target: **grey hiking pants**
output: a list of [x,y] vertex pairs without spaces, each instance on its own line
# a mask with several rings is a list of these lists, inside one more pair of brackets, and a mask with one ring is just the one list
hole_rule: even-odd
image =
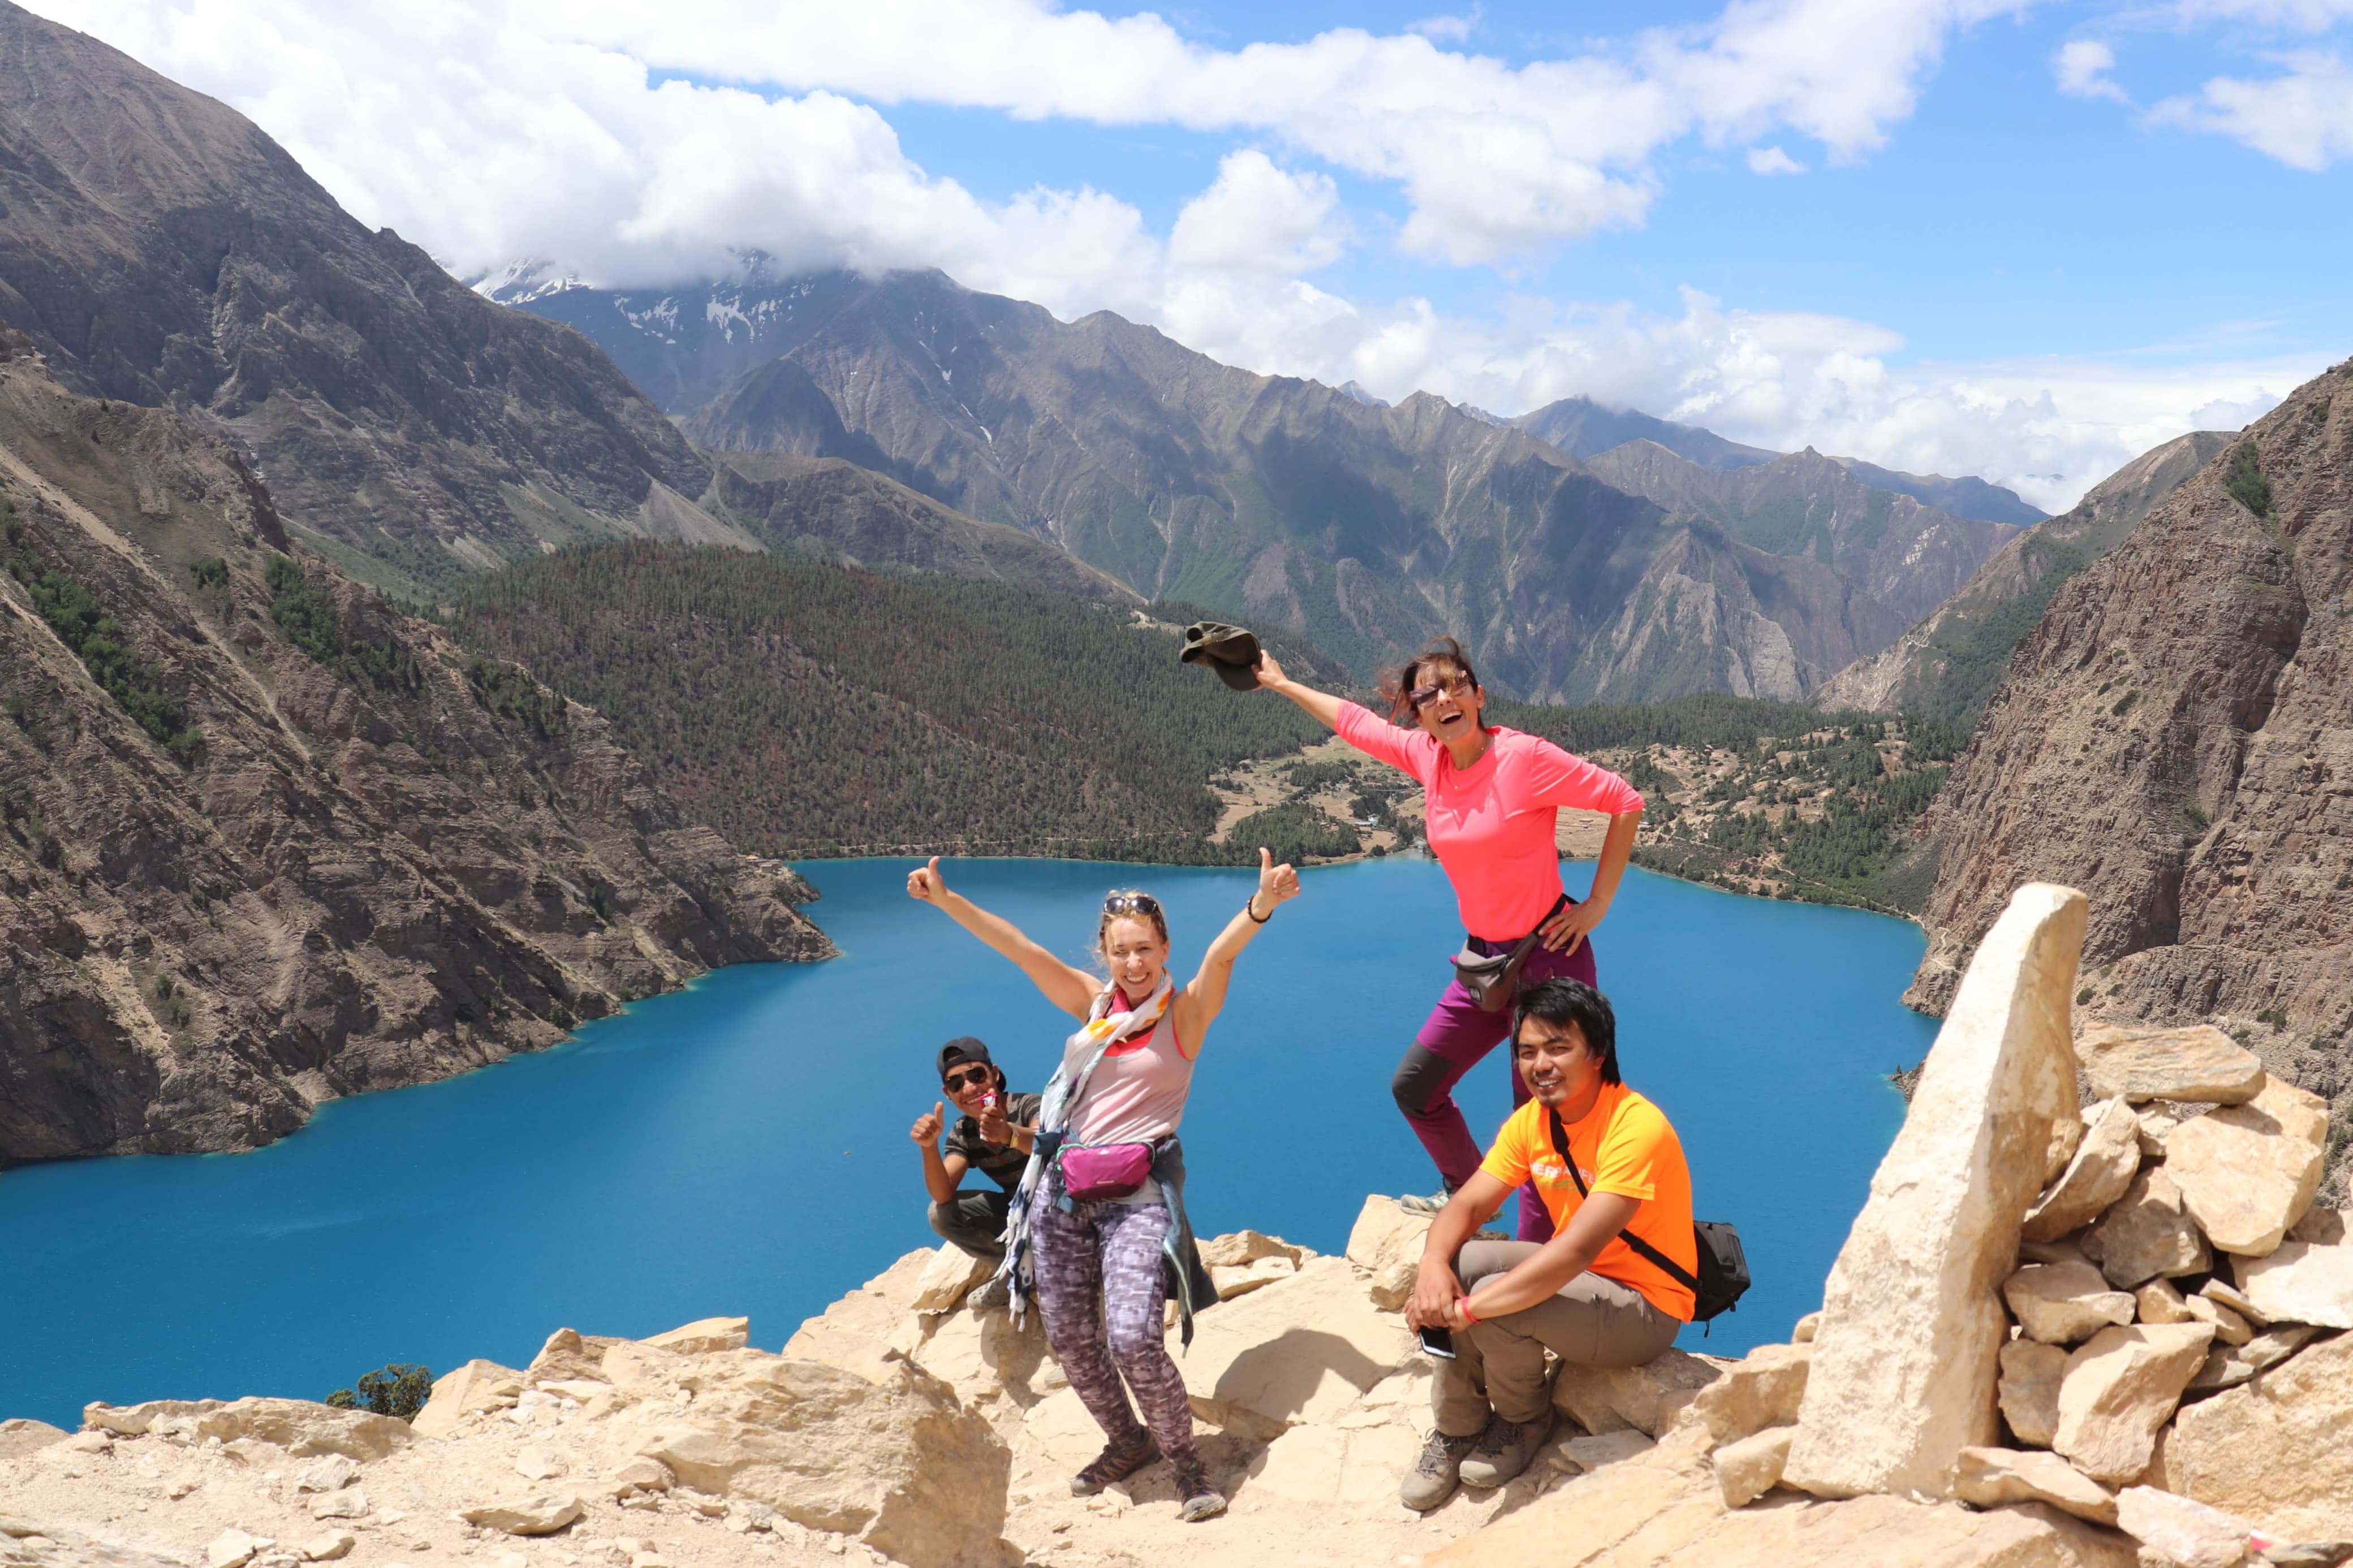
[[1011,1196],[993,1185],[980,1190],[959,1190],[948,1203],[933,1203],[927,1217],[934,1233],[977,1258],[1002,1259],[1006,1248],[1000,1238],[1006,1224]]
[[[1452,1333],[1456,1360],[1433,1359],[1432,1401],[1437,1430],[1451,1436],[1470,1436],[1483,1430],[1491,1413],[1509,1422],[1534,1422],[1541,1417],[1549,1400],[1545,1352],[1549,1348],[1566,1362],[1600,1367],[1647,1363],[1671,1347],[1683,1324],[1628,1286],[1587,1271],[1573,1279],[1555,1296],[1519,1311],[1485,1321]],[[1517,1241],[1473,1241],[1464,1246],[1456,1261],[1456,1272],[1466,1292],[1541,1250],[1537,1244]]]

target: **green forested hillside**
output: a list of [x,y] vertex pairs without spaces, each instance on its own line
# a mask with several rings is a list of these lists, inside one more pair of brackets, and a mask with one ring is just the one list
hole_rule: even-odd
[[[923,851],[1206,862],[1254,858],[1261,842],[1281,858],[1353,852],[1356,837],[1302,811],[1273,812],[1224,846],[1208,841],[1220,810],[1208,779],[1241,759],[1287,754],[1323,732],[1288,702],[1231,692],[1205,670],[1177,663],[1179,638],[1165,621],[1032,588],[943,576],[884,574],[802,558],[630,542],[578,549],[468,582],[448,613],[459,635],[485,653],[522,663],[554,688],[600,710],[686,807],[746,847],[788,858]],[[1314,668],[1324,663],[1309,650],[1284,649]],[[1186,606],[1155,606],[1153,616],[1190,616]]]

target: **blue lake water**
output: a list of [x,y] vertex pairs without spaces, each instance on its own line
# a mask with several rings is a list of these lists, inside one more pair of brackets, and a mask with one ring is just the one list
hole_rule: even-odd
[[[390,1360],[447,1369],[474,1356],[522,1365],[554,1327],[638,1337],[710,1314],[749,1313],[754,1345],[777,1348],[799,1322],[911,1248],[931,1244],[910,1123],[938,1099],[932,1053],[946,1037],[980,1035],[1022,1089],[1038,1088],[1070,1026],[1010,966],[902,890],[907,860],[805,867],[826,897],[810,909],[843,952],[825,964],[741,966],[590,1025],[565,1045],[447,1082],[331,1103],[298,1135],[252,1153],[81,1161],[0,1173],[0,1413],[74,1425],[84,1402],[270,1394],[316,1398]],[[1904,1110],[1884,1074],[1921,1058],[1936,1027],[1896,1001],[1924,941],[1911,924],[1859,912],[1743,898],[1632,870],[1596,944],[1600,979],[1618,1007],[1625,1078],[1667,1110],[1691,1155],[1700,1215],[1738,1224],[1757,1283],[1738,1311],[1683,1342],[1730,1354],[1779,1337],[1810,1308]],[[1388,1093],[1394,1064],[1442,984],[1460,934],[1443,874],[1429,860],[1378,860],[1313,871],[1241,961],[1226,1012],[1209,1036],[1185,1124],[1193,1217],[1201,1235],[1250,1226],[1337,1252],[1367,1192],[1430,1191],[1434,1175]],[[1240,871],[985,859],[947,863],[953,885],[1079,960],[1106,886],[1143,883],[1168,907],[1182,976],[1252,885]],[[1457,1091],[1482,1138],[1510,1109],[1500,1052]]]

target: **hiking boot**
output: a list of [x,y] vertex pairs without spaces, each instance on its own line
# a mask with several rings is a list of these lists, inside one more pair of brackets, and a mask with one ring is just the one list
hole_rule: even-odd
[[1471,1454],[1461,1462],[1460,1473],[1463,1485],[1482,1489],[1500,1488],[1524,1472],[1552,1428],[1552,1412],[1548,1407],[1536,1421],[1521,1423],[1493,1416]]
[[1405,1213],[1419,1215],[1434,1215],[1442,1210],[1451,1202],[1453,1192],[1442,1186],[1436,1194],[1425,1195],[1410,1194],[1401,1196],[1396,1201]]
[[1425,1512],[1446,1500],[1457,1489],[1461,1463],[1479,1442],[1479,1436],[1451,1436],[1433,1431],[1412,1468],[1400,1484],[1400,1500],[1407,1508]]
[[1010,1303],[1010,1291],[1007,1281],[1001,1278],[992,1277],[964,1297],[963,1305],[974,1311],[1007,1309]]
[[1196,1462],[1176,1466],[1176,1483],[1179,1500],[1178,1518],[1185,1522],[1198,1522],[1226,1512],[1229,1500],[1212,1485],[1205,1465]]
[[1113,1484],[1129,1478],[1160,1458],[1156,1444],[1147,1430],[1130,1443],[1108,1445],[1099,1457],[1071,1478],[1070,1484],[1071,1494],[1082,1497],[1095,1495]]

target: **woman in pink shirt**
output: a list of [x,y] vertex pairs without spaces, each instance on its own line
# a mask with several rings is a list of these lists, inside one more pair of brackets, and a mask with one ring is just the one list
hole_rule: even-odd
[[[1395,723],[1362,707],[1288,679],[1271,654],[1256,667],[1261,686],[1289,698],[1357,749],[1408,773],[1425,788],[1427,840],[1450,879],[1472,949],[1492,954],[1505,952],[1541,927],[1540,942],[1520,973],[1523,986],[1557,974],[1598,984],[1589,934],[1607,913],[1628,863],[1644,802],[1625,780],[1535,736],[1481,722],[1483,693],[1459,642],[1440,637],[1381,685]],[[1482,1154],[1451,1091],[1457,1081],[1506,1037],[1510,1012],[1483,1012],[1460,981],[1451,981],[1392,1079],[1394,1096],[1439,1169],[1449,1194],[1478,1172]],[[1609,813],[1612,819],[1588,900],[1568,900],[1562,884],[1555,837],[1557,810],[1563,806]],[[1549,1214],[1531,1185],[1522,1191],[1518,1238],[1543,1242],[1553,1234]],[[1526,1100],[1529,1092],[1514,1071],[1514,1104]]]

